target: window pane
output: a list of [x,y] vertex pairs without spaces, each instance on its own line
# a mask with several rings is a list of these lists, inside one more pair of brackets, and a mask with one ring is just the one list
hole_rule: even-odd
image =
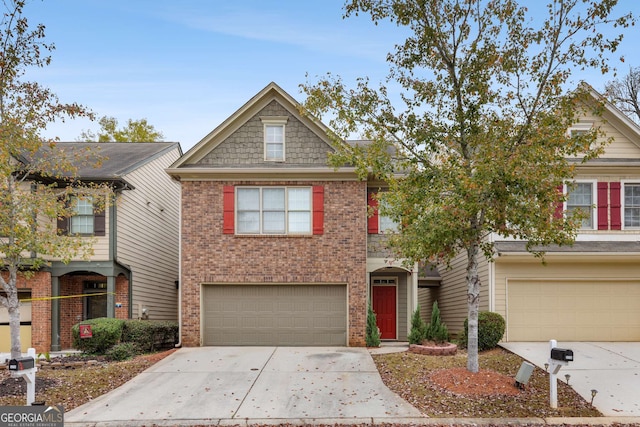
[[569,193],[567,201],[567,212],[569,216],[579,211],[584,216],[581,227],[584,228],[593,228],[593,217],[592,219],[593,208],[592,183],[578,183],[571,186],[569,186]]
[[283,142],[284,130],[284,126],[278,125],[276,126],[268,125],[265,127],[266,135],[266,143],[277,143],[282,144]]
[[289,210],[293,210],[300,211],[300,210],[309,211],[311,210],[311,188],[288,188],[288,206]]
[[288,223],[290,233],[311,233],[311,216],[310,212],[289,212],[288,216],[289,224]]
[[245,189],[238,189],[237,194],[237,202],[239,211],[248,210],[253,210],[258,211],[260,208],[260,190],[257,188],[247,188]]
[[237,226],[239,233],[260,233],[259,224],[259,212],[248,211],[242,212],[239,211],[237,216],[238,222]]
[[284,125],[267,125],[265,128],[265,158],[268,160],[280,160],[284,159]]
[[285,207],[285,192],[284,188],[264,188],[263,191],[263,209],[269,211],[273,210],[277,210],[284,211]]
[[91,199],[86,199],[76,198],[76,205],[75,210],[78,215],[92,215],[93,213],[93,205]]
[[285,233],[285,216],[284,211],[278,212],[269,212],[265,211],[263,214],[263,231],[266,233]]
[[73,234],[93,234],[93,216],[85,216],[87,215],[77,216],[78,215],[71,217],[71,221],[70,232]]
[[625,184],[624,189],[624,223],[625,227],[640,227],[640,184]]

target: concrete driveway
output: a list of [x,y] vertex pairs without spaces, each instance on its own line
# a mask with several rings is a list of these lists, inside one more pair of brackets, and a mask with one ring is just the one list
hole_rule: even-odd
[[[625,416],[640,416],[640,342],[626,342],[613,343],[605,342],[558,342],[558,347],[571,349],[574,353],[574,362],[570,362],[568,366],[562,368],[558,374],[558,381],[565,381],[565,373],[570,375],[569,383],[573,388],[577,392],[588,401],[591,401],[591,389],[598,391],[593,401],[594,406],[606,416],[618,417]],[[550,352],[550,346],[548,342],[513,342],[500,345],[543,369],[549,358]]]
[[65,425],[121,425],[146,423],[169,424],[192,424],[199,420],[211,423],[267,419],[318,419],[385,420],[421,417],[420,412],[387,388],[382,381],[369,352],[365,348],[273,347],[203,347],[199,348],[182,348],[117,389],[65,414]]

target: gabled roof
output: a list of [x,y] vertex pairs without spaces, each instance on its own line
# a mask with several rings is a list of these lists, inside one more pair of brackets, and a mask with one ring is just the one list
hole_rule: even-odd
[[[48,157],[53,155],[57,152],[66,155],[85,152],[89,153],[87,158],[77,170],[77,178],[86,181],[109,181],[114,182],[118,181],[125,182],[124,176],[163,155],[175,149],[181,150],[179,143],[171,142],[150,142],[146,143],[132,142],[125,143],[121,142],[59,142],[52,148],[44,144],[34,157]],[[99,160],[99,164],[95,163]]]
[[631,142],[640,148],[640,126],[636,123],[605,97],[594,89],[591,85],[583,82],[582,85],[584,85],[592,97],[597,101],[602,101],[604,106],[603,118],[607,120],[615,128]]
[[334,146],[327,135],[329,128],[313,117],[301,113],[302,106],[276,83],[271,82],[229,117],[189,150],[168,169],[168,173],[176,173],[178,168],[184,168],[195,164],[209,153],[218,145],[239,128],[258,112],[275,99],[288,111],[330,146]]

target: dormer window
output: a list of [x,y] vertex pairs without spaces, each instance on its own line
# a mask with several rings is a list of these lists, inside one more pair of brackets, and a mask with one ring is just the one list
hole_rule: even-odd
[[265,161],[285,161],[285,128],[287,121],[287,117],[261,117],[261,120],[264,126],[264,157]]

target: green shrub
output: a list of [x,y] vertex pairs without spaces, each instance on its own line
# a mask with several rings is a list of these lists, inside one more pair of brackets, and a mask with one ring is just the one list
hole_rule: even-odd
[[92,338],[80,338],[79,331],[79,324],[72,326],[73,344],[74,348],[90,354],[103,354],[111,347],[120,342],[125,321],[120,319],[108,318],[98,318],[84,321],[80,323],[91,325],[92,333]]
[[372,308],[370,303],[368,306],[367,319],[366,330],[366,334],[365,338],[367,347],[379,347],[381,342],[380,337],[380,332],[377,326],[376,320],[376,316]]
[[105,356],[110,360],[115,361],[121,361],[129,359],[141,353],[140,349],[135,343],[131,342],[123,342],[114,345],[105,352]]
[[421,344],[424,339],[425,339],[427,326],[423,320],[420,315],[420,308],[419,303],[412,316],[411,324],[411,328],[410,332],[408,336],[408,340],[410,344]]
[[132,320],[125,321],[121,342],[132,342],[136,344],[142,352],[152,352],[162,348],[171,347],[175,344],[178,331],[178,322],[166,321]]
[[448,330],[445,324],[441,321],[439,307],[436,300],[433,305],[430,324],[426,326],[425,339],[428,341],[432,341],[439,344],[449,341],[449,335]]
[[[478,350],[481,351],[488,350],[496,347],[504,335],[506,324],[504,318],[499,314],[494,312],[480,311],[478,317]],[[462,331],[458,340],[458,344],[463,348],[467,348],[468,338],[468,319],[465,319],[464,326],[464,330]]]

